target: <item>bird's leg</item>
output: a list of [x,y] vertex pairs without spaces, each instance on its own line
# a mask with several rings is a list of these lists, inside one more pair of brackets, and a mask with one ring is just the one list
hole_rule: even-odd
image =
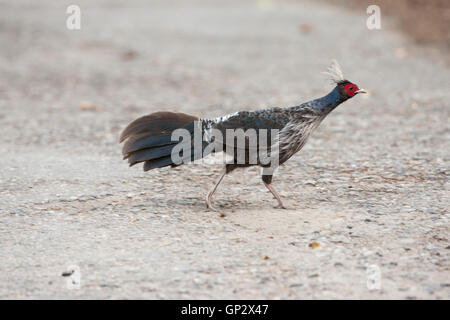
[[283,205],[281,198],[280,197],[274,188],[269,184],[264,181],[263,182],[267,189],[271,192],[274,197],[278,202],[278,206],[276,208],[288,209]]
[[271,185],[272,180],[273,176],[272,174],[264,174],[264,172],[263,170],[262,180],[267,189],[271,192],[274,197],[278,202],[278,206],[275,208],[279,208],[286,209],[286,207],[284,206],[280,197],[273,187]]
[[214,211],[219,211],[213,207],[211,203],[211,199],[217,188],[223,179],[227,172],[226,169],[225,169],[220,177],[213,188],[209,191],[205,199],[207,208]]

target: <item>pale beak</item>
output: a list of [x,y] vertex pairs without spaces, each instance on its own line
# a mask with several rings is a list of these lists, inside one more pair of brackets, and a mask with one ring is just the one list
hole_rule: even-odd
[[357,89],[359,90],[355,91],[355,94],[362,93],[366,93],[367,95],[367,91],[366,90],[361,88],[362,89]]

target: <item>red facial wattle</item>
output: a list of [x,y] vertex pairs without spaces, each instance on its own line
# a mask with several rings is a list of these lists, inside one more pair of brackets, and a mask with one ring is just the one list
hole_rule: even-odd
[[353,97],[359,89],[355,84],[347,84],[343,87],[349,97]]

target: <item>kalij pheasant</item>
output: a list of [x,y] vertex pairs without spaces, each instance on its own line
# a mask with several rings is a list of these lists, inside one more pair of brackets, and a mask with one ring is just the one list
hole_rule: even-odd
[[[212,152],[205,152],[207,146],[214,142],[210,130],[217,130],[225,135],[228,129],[241,129],[246,130],[253,129],[257,132],[278,129],[277,152],[277,164],[280,165],[286,161],[303,147],[311,133],[331,111],[343,102],[359,93],[365,93],[365,91],[344,78],[337,62],[333,61],[328,71],[336,85],[330,93],[320,98],[306,102],[297,106],[282,108],[272,108],[263,110],[238,112],[214,119],[202,119],[182,113],[166,112],[156,112],[137,119],[129,124],[121,134],[120,142],[126,141],[123,147],[123,153],[124,159],[128,159],[130,166],[143,162],[144,171],[169,166],[173,167],[182,164],[174,160],[172,152],[180,140],[173,138],[172,134],[177,129],[184,129],[193,136],[196,128],[199,128],[201,135],[201,145],[200,150],[195,150],[194,145],[189,144],[188,154],[183,154],[183,163],[201,158]],[[233,160],[226,163],[224,172],[206,197],[206,207],[214,211],[215,209],[211,204],[211,199],[218,186],[226,174],[239,167],[247,167],[255,165],[267,167],[266,163],[262,163],[257,156],[256,162],[249,161],[250,156],[259,151],[260,145],[250,146],[247,140],[244,148],[245,156],[243,161],[237,161],[238,146],[233,145],[230,153],[224,144],[224,150],[232,156]],[[273,170],[269,173],[263,171],[262,179],[264,184],[276,199],[280,208],[285,208],[280,197],[271,184],[273,175]],[[269,148],[270,144],[263,148]]]

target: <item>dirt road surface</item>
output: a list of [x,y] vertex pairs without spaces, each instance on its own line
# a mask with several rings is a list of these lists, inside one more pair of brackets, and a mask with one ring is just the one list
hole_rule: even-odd
[[[448,68],[431,49],[417,47],[383,19],[382,30],[370,31],[366,28],[367,14],[314,2],[228,1],[224,3],[209,1],[76,1],[82,11],[81,30],[66,29],[66,9],[73,1],[52,1],[1,1],[0,32],[0,298],[101,298],[310,299],[349,298],[450,299],[449,239],[450,79]],[[127,123],[137,117],[158,110],[180,111],[210,118],[231,112],[277,106],[291,106],[328,93],[332,86],[322,73],[333,57],[338,59],[347,78],[370,91],[368,96],[358,96],[337,108],[313,135],[306,147],[280,169],[273,183],[291,209],[274,209],[276,202],[260,181],[259,170],[235,171],[220,187],[213,202],[226,216],[206,211],[203,197],[222,170],[219,165],[197,164],[145,173],[137,166],[130,169],[122,159],[118,135]],[[62,273],[74,269],[73,275],[63,278]]]

